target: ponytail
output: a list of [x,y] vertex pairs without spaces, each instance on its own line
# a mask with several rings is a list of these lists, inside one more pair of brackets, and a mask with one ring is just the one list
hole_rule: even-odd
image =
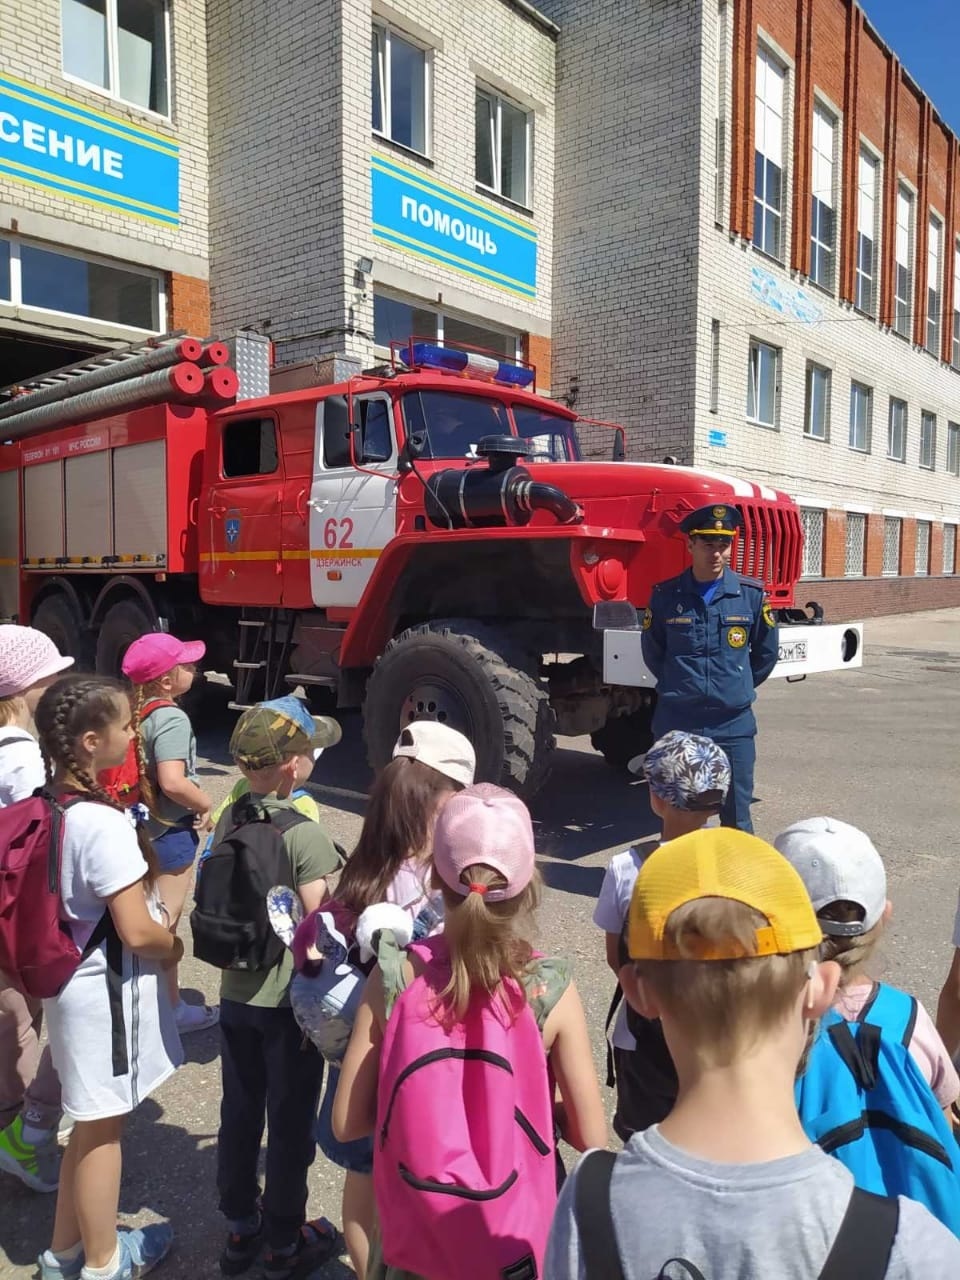
[[537,874],[516,898],[489,902],[483,889],[503,884],[502,877],[490,867],[480,864],[466,869],[462,876],[463,884],[472,886],[464,896],[449,889],[434,872],[434,887],[442,891],[445,903],[444,936],[448,944],[452,969],[450,981],[439,995],[436,1016],[446,1026],[464,1019],[473,994],[478,989],[490,996],[499,995],[512,1021],[518,1016],[526,1000],[520,983],[533,955],[533,948],[522,931],[540,902],[540,880]]
[[132,723],[134,735],[133,739],[137,766],[140,798],[151,813],[155,811],[157,798],[156,789],[149,775],[149,770],[142,730],[143,710],[147,700],[148,685],[138,684],[133,686]]

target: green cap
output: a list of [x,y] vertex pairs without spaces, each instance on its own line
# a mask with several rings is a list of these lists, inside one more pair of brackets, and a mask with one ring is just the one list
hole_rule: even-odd
[[243,713],[235,726],[230,742],[230,753],[237,763],[253,769],[261,769],[282,763],[289,755],[306,754],[332,746],[340,741],[342,734],[341,726],[335,719],[323,716],[313,717],[296,697],[288,696],[255,705]]

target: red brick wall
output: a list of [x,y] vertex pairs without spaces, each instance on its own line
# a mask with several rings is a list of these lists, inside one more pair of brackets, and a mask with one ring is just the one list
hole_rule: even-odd
[[884,519],[880,514],[868,514],[867,519],[865,572],[868,577],[879,577],[882,572],[883,542]]
[[900,576],[913,576],[915,571],[916,535],[916,520],[912,518],[905,518],[901,520]]
[[839,511],[827,511],[825,525],[824,566],[823,570],[825,578],[842,577],[844,573],[845,559],[846,514]]
[[551,339],[544,337],[527,333],[522,340],[522,351],[523,359],[534,365],[537,373],[536,384],[538,388],[549,392],[551,388]]
[[801,605],[808,600],[815,600],[823,607],[826,622],[848,621],[891,614],[941,608],[960,608],[960,576],[926,576],[922,577],[806,580],[798,586],[796,600]]
[[193,336],[201,338],[210,336],[210,309],[209,286],[206,280],[170,273],[168,297],[168,329],[172,331],[182,330]]

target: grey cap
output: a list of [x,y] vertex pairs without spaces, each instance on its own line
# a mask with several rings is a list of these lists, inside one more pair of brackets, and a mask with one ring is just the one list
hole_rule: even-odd
[[[886,909],[887,889],[885,869],[881,858],[871,840],[865,833],[849,824],[829,817],[817,817],[795,823],[780,833],[773,842],[775,847],[793,866],[805,884],[818,919],[825,933],[837,937],[855,937],[867,933],[879,923]],[[823,909],[839,901],[852,902],[864,911],[863,921],[840,922],[821,918]]]

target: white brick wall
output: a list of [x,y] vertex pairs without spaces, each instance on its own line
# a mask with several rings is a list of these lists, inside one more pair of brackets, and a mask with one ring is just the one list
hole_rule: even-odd
[[204,0],[177,0],[171,7],[171,118],[166,120],[65,79],[61,70],[60,0],[0,0],[4,72],[89,108],[150,129],[178,143],[180,150],[180,228],[168,227],[0,176],[0,203],[4,212],[4,230],[15,217],[21,233],[102,253],[125,261],[163,267],[199,277],[207,275],[207,98]]

